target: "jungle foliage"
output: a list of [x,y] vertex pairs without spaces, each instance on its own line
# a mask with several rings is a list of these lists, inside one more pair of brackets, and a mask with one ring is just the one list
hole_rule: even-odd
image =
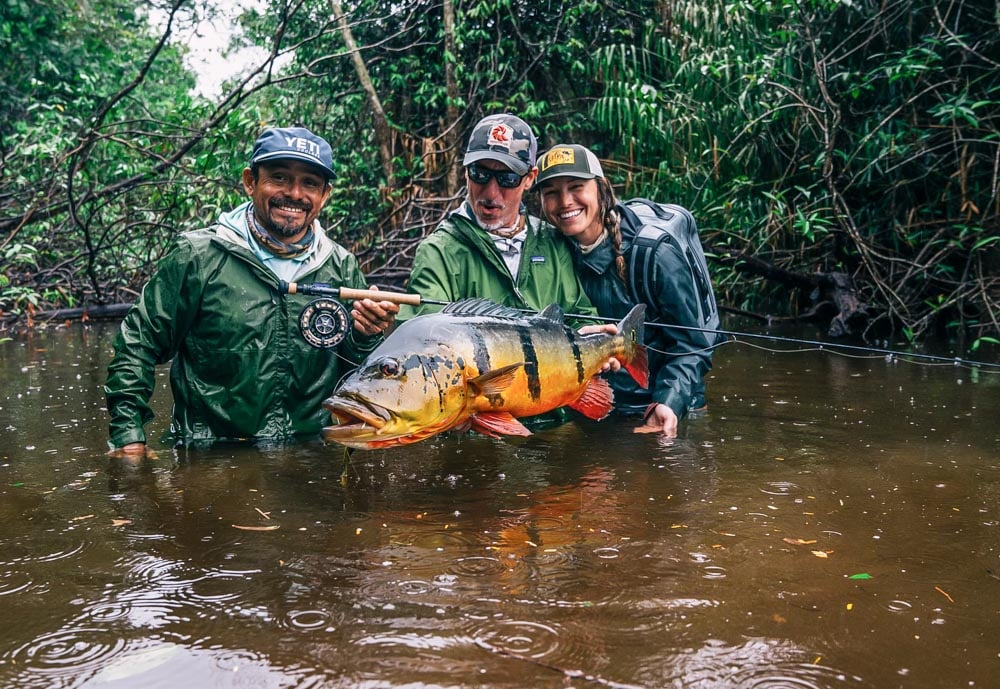
[[214,10],[205,0],[54,0],[8,0],[3,9],[0,46],[11,59],[0,65],[0,315],[7,326],[41,309],[130,301],[177,231],[202,226],[241,199],[237,178],[260,126],[303,124],[325,135],[334,147],[339,176],[323,219],[334,237],[357,252],[374,283],[401,288],[416,244],[461,197],[460,155],[470,126],[487,112],[514,111],[534,125],[543,148],[562,141],[585,143],[598,151],[622,198],[643,195],[688,206],[698,218],[721,302],[736,311],[779,317],[817,317],[835,334],[854,332],[873,338],[947,333],[961,349],[1000,344],[1000,5],[973,0],[708,0],[568,1],[484,0],[268,0],[242,14],[240,40],[270,52],[213,99],[197,95],[178,36]]

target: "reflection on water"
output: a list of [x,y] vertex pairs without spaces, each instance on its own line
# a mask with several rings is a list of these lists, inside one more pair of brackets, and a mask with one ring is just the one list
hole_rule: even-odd
[[[159,447],[159,458],[131,464],[106,458],[102,388],[113,328],[75,326],[0,345],[0,430],[0,611],[0,686],[23,687],[619,687],[676,688],[990,687],[1000,673],[1000,428],[999,377],[818,353],[775,355],[735,344],[720,349],[709,388],[710,412],[687,424],[677,440],[632,434],[628,421],[578,422],[503,442],[471,435],[435,439],[403,448],[355,453],[345,465],[344,451],[315,442],[287,448],[226,447],[190,454]],[[153,435],[164,430],[169,404],[165,376],[160,376]]]

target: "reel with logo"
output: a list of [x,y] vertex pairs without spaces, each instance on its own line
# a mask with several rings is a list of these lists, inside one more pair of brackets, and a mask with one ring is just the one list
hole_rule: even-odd
[[319,298],[308,303],[303,309],[300,315],[298,324],[301,335],[310,346],[321,349],[332,349],[341,343],[347,335],[352,324],[346,307],[338,301],[328,298]]

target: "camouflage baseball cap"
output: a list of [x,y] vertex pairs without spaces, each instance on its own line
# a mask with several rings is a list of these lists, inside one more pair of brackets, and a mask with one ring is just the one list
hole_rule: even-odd
[[523,176],[535,166],[537,151],[537,140],[530,127],[521,119],[511,114],[504,113],[485,117],[478,122],[472,131],[462,165],[468,166],[475,162],[486,159],[499,161],[515,172]]

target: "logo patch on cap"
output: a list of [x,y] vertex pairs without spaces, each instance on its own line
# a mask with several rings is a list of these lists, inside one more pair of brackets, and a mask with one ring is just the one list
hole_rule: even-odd
[[318,160],[320,157],[320,148],[319,144],[304,137],[296,136],[288,136],[284,136],[288,149],[302,153]]
[[573,165],[575,162],[575,151],[567,147],[552,148],[543,158],[541,166],[542,171],[549,169],[551,167],[559,165]]
[[489,130],[487,146],[501,146],[509,150],[513,136],[513,129],[507,125],[502,123],[498,123]]

